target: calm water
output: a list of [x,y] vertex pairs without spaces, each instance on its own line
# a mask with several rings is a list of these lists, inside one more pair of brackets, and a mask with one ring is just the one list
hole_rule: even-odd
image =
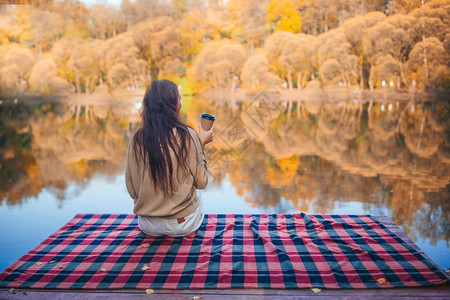
[[[450,268],[449,231],[450,193],[450,115],[448,103],[416,104],[395,102],[359,103],[353,101],[328,103],[298,101],[284,102],[262,95],[246,101],[209,101],[199,98],[183,100],[183,111],[187,122],[196,129],[200,112],[208,112],[216,115],[215,142],[208,147],[207,157],[210,168],[210,186],[200,193],[207,213],[291,213],[300,211],[316,214],[368,214],[389,216],[442,268]],[[108,106],[100,105],[75,106],[59,104],[0,104],[0,113],[0,272],[54,232],[78,213],[132,213],[133,202],[127,194],[123,178],[125,153],[128,140],[137,124],[140,99],[134,103]]]

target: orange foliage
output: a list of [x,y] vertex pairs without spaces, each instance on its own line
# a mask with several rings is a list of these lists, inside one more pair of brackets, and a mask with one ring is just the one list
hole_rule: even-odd
[[[44,93],[90,93],[107,80],[110,90],[121,89],[140,90],[153,79],[165,77],[180,82],[186,77],[196,93],[217,88],[235,91],[241,88],[287,89],[335,85],[380,88],[382,80],[393,81],[395,89],[408,89],[415,81],[415,89],[448,87],[448,33],[449,6],[447,1],[433,0],[421,5],[401,0],[389,3],[389,8],[383,0],[364,1],[364,5],[357,1],[293,0],[272,0],[263,5],[257,0],[233,0],[222,2],[190,1],[124,1],[118,10],[97,5],[90,10],[78,1],[47,1],[35,6],[21,6],[0,10],[0,90],[12,94],[19,92]],[[56,76],[53,67],[44,74],[46,81],[58,82],[55,87],[47,87],[45,83],[31,80],[29,72],[34,64],[43,63],[41,59],[53,59],[58,66]],[[7,56],[11,47],[32,51],[33,63],[25,70],[18,64],[12,64]],[[125,50],[118,50],[118,40]],[[256,70],[253,75],[248,68]]]

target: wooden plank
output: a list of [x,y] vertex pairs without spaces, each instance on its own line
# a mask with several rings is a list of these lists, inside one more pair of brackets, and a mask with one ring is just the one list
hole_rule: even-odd
[[317,294],[309,289],[284,290],[268,289],[252,289],[202,290],[155,290],[155,294],[146,294],[144,290],[107,290],[92,291],[82,290],[78,291],[72,290],[16,290],[13,295],[6,289],[0,289],[0,299],[35,299],[39,300],[58,299],[64,300],[77,299],[85,300],[96,299],[152,299],[192,299],[196,296],[202,299],[219,299],[223,300],[232,299],[255,299],[268,298],[272,299],[301,298],[307,298],[318,297],[322,299],[349,299],[362,298],[367,299],[380,298],[427,299],[450,299],[450,285],[445,286],[413,288],[373,289],[363,289],[359,290],[353,289],[323,289]]

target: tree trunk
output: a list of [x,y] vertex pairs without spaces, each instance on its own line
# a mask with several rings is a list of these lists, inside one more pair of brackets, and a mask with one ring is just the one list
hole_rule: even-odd
[[288,89],[291,90],[292,90],[292,77],[290,69],[289,70],[288,68],[287,73]]
[[345,86],[346,86],[346,78],[344,70],[343,70],[341,66],[341,75],[342,85]]
[[373,83],[372,79],[373,79],[372,73],[372,69],[369,73],[369,83],[368,81],[369,85],[370,91],[373,91]]
[[129,77],[129,85],[132,90],[136,89],[134,87],[134,85],[133,78],[130,72]]
[[362,91],[364,87],[364,78],[363,67],[361,63],[360,70],[360,90]]
[[[421,26],[422,30],[422,40],[424,45],[423,52],[424,59],[425,75],[425,88],[426,90],[429,85],[429,73],[427,57],[427,51],[425,43],[424,25],[423,16],[423,11],[422,14]],[[421,6],[423,9],[424,4],[424,0],[421,0]]]
[[89,95],[90,93],[90,77],[88,77],[85,81],[85,93]]
[[81,93],[81,89],[79,76],[78,73],[75,73],[75,77],[76,91],[77,94]]
[[370,124],[371,114],[371,110],[373,105],[373,101],[371,99],[367,108],[367,114],[368,120],[368,124]]

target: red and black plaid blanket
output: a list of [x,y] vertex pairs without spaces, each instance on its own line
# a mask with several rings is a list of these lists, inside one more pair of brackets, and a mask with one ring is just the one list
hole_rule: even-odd
[[119,215],[79,214],[67,224],[0,274],[0,287],[76,289],[125,289],[258,288],[377,288],[424,286],[444,283],[448,280],[444,273],[372,217],[356,215],[309,215],[302,214],[282,215],[207,215],[197,233],[181,238],[148,236],[142,233],[137,226],[137,218],[133,215]]

